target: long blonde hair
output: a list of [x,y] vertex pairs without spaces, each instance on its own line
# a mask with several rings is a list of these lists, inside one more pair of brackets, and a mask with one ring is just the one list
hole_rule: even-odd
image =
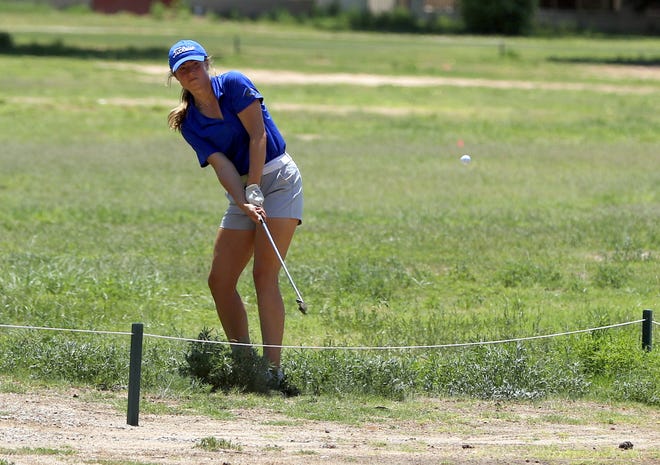
[[176,131],[181,132],[182,125],[185,118],[190,104],[192,99],[192,95],[187,89],[182,89],[180,100],[179,104],[169,112],[168,117],[168,124],[169,128]]

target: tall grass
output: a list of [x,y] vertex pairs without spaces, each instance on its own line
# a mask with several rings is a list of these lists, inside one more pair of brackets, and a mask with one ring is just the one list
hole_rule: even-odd
[[[0,137],[0,323],[125,331],[136,321],[144,322],[149,333],[196,337],[203,328],[220,328],[205,283],[213,237],[226,201],[212,173],[198,169],[192,151],[164,124],[168,109],[177,103],[178,87],[166,88],[166,48],[182,35],[208,42],[219,71],[229,68],[420,75],[572,84],[569,90],[441,86],[283,85],[257,81],[304,175],[306,213],[287,260],[289,268],[311,309],[306,318],[296,312],[293,291],[282,281],[288,312],[286,345],[392,346],[445,344],[525,337],[636,320],[657,301],[659,233],[658,164],[660,152],[659,80],[635,69],[556,61],[557,56],[602,58],[659,54],[658,40],[506,39],[509,54],[498,53],[499,40],[467,37],[327,33],[290,25],[219,22],[209,19],[171,19],[9,11],[0,18],[0,29],[10,33],[15,48],[0,57]],[[367,393],[398,398],[421,393],[499,398],[535,398],[552,395],[592,396],[659,403],[658,352],[643,353],[637,325],[548,341],[469,348],[416,351],[285,351],[285,364],[290,377],[308,393]],[[0,370],[106,386],[125,385],[127,341],[0,329]],[[147,341],[145,386],[179,385],[189,347],[186,343]],[[260,338],[248,272],[239,287],[249,309],[254,341]],[[471,153],[474,162],[466,167],[457,161],[462,153]],[[241,27],[240,48],[231,48]]]

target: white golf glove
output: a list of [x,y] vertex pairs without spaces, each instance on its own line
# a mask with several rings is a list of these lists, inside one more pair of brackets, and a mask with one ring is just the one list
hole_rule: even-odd
[[264,196],[257,184],[249,184],[245,189],[245,194],[247,202],[251,204],[259,207],[263,205],[264,200]]

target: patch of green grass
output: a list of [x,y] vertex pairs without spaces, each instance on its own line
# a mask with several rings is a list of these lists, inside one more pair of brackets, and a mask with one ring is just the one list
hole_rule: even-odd
[[572,464],[585,465],[594,465],[604,463],[643,463],[648,457],[636,451],[621,451],[615,445],[604,447],[594,447],[589,450],[582,450],[573,448],[569,449],[565,449],[548,446],[535,446],[520,451],[521,457],[533,457],[530,461],[538,460],[542,463],[544,461],[567,461]]
[[572,417],[560,414],[550,414],[542,418],[542,421],[553,424],[568,424],[577,425],[584,424],[584,419],[572,418]]
[[65,447],[54,449],[55,448],[33,447],[23,447],[15,449],[0,449],[0,453],[10,455],[17,455],[21,456],[28,455],[55,456],[68,456],[75,455],[77,451],[67,446],[63,446]]
[[242,451],[242,446],[234,443],[230,440],[223,439],[221,438],[219,439],[212,436],[202,438],[197,442],[196,446],[207,451],[233,450],[238,451]]

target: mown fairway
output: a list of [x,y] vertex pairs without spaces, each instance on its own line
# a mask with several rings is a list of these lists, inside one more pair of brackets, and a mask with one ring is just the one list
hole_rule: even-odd
[[[178,102],[178,84],[167,87],[166,50],[180,37],[196,38],[214,55],[218,73],[234,67],[252,73],[304,174],[306,217],[286,261],[311,310],[306,318],[296,311],[294,296],[283,276],[282,285],[289,308],[286,345],[406,346],[457,343],[539,335],[639,320],[645,308],[657,309],[660,243],[660,76],[657,67],[615,65],[611,62],[647,62],[660,57],[659,39],[530,39],[389,35],[323,32],[299,26],[258,23],[232,23],[200,18],[142,18],[7,10],[0,17],[0,30],[9,33],[11,43],[0,56],[0,323],[128,332],[131,322],[144,322],[147,333],[193,337],[204,327],[219,328],[205,281],[215,231],[226,202],[212,172],[198,168],[192,151],[166,127],[167,111]],[[640,324],[602,332],[492,349],[354,354],[289,350],[290,372],[316,393],[361,390],[396,397],[420,391],[493,397],[534,397],[550,394],[591,395],[658,404],[660,359],[640,351]],[[125,341],[89,339],[84,364],[108,364],[82,375],[74,362],[58,372],[45,356],[21,350],[24,334],[0,328],[0,344],[6,346],[3,369],[88,382],[123,382]],[[147,368],[147,387],[157,386],[186,349],[183,344],[161,343],[168,355],[150,354],[158,364]],[[518,390],[501,387],[506,374],[485,381],[459,375],[479,367],[511,374],[523,386]],[[73,336],[31,334],[65,361]],[[248,273],[240,289],[252,312],[254,340],[259,341],[255,302]],[[399,78],[375,86],[364,74]],[[532,379],[558,379],[562,381],[543,390]],[[381,387],[373,388],[374,379],[361,371],[374,368]],[[394,388],[387,384],[402,372],[408,376]],[[470,166],[458,162],[464,152],[473,156]],[[282,71],[298,73],[281,80]]]

